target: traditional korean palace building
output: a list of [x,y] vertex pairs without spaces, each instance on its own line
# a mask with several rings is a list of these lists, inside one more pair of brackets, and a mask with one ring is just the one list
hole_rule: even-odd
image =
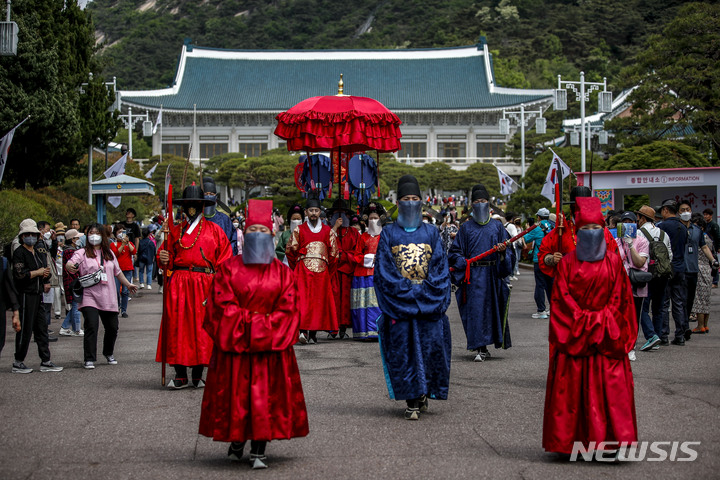
[[273,135],[276,114],[311,96],[336,94],[340,73],[344,75],[344,94],[376,98],[402,119],[402,150],[397,153],[398,158],[416,166],[440,160],[448,163],[455,169],[464,169],[474,162],[495,163],[511,175],[520,175],[519,165],[505,158],[504,146],[519,127],[515,121],[508,134],[500,134],[499,122],[504,109],[518,110],[523,103],[526,109],[545,110],[552,104],[553,91],[504,88],[496,85],[491,56],[483,37],[480,43],[474,46],[433,49],[360,50],[223,50],[193,46],[188,42],[183,46],[173,86],[164,89],[120,92],[121,108],[124,114],[131,108],[134,115],[147,113],[154,123],[162,107],[162,132],[159,128],[152,138],[152,154],[166,153],[186,156],[192,143],[191,159],[196,163],[220,154],[234,151],[255,157],[267,150],[285,146],[285,142]]

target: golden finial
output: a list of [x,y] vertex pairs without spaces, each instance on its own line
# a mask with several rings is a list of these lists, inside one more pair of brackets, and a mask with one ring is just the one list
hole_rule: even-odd
[[341,72],[340,77],[340,79],[338,83],[338,96],[343,96],[344,94],[344,88],[343,75]]

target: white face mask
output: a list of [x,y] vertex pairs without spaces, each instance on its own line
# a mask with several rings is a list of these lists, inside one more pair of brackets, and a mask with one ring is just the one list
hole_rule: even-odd
[[239,223],[237,222],[233,222],[233,227],[237,229],[238,227],[239,229]]
[[684,222],[690,221],[690,220],[692,216],[692,212],[682,212],[680,215],[681,220],[686,221]]
[[292,220],[290,223],[290,229],[291,233],[293,231],[302,224],[302,220]]
[[368,233],[372,236],[376,236],[380,234],[382,229],[382,225],[380,223],[380,219],[374,219],[369,219],[368,224]]
[[102,239],[101,235],[96,234],[92,234],[88,236],[88,241],[91,245],[95,246],[100,244]]
[[43,235],[45,240],[50,240],[52,236],[52,234],[49,230],[49,232],[47,232]]

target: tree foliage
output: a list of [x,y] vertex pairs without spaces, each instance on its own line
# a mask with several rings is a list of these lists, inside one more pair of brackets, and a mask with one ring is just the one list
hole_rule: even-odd
[[[104,43],[103,57],[111,63],[110,71],[117,76],[123,88],[135,89],[164,87],[172,83],[178,51],[186,37],[199,45],[221,48],[260,49],[393,48],[423,48],[473,45],[484,34],[497,52],[495,66],[499,84],[503,86],[546,88],[555,84],[557,74],[576,74],[583,69],[591,80],[615,77],[623,65],[628,64],[649,34],[656,33],[675,13],[682,0],[590,0],[581,2],[525,0],[381,0],[370,2],[339,2],[331,0],[157,0],[151,7],[141,11],[137,0],[96,0],[88,6],[95,16],[98,32]],[[362,28],[370,19],[370,29]]]
[[[715,164],[720,156],[720,97],[717,92],[720,87],[720,3],[690,3],[681,8],[676,18],[666,25],[661,35],[653,35],[648,39],[644,49],[638,53],[635,63],[623,72],[625,85],[629,87],[637,85],[629,99],[632,104],[632,116],[614,119],[609,127],[617,131],[624,145],[643,145],[667,136],[686,137],[687,141],[703,147],[703,139],[709,140],[715,152]],[[702,138],[688,138],[689,127],[702,134]]]
[[[27,116],[32,115],[16,132],[4,179],[8,183],[23,187],[27,184],[38,186],[58,181],[74,170],[76,163],[90,144],[103,132],[114,135],[111,122],[105,122],[103,117],[111,114],[107,111],[112,99],[105,94],[80,100],[80,84],[88,81],[90,71],[100,72],[99,64],[94,60],[94,29],[89,14],[79,8],[76,1],[40,0],[26,0],[12,4],[12,17],[19,27],[17,56],[0,57],[0,130],[3,134]],[[97,74],[89,88],[92,93],[103,79]]]
[[604,170],[627,170],[646,169],[711,167],[709,160],[692,147],[679,142],[666,141],[658,141],[645,145],[628,148],[604,162]]

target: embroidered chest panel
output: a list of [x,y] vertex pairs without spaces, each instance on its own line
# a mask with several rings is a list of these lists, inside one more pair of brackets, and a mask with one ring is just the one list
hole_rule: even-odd
[[427,244],[422,243],[418,244],[397,245],[392,248],[392,252],[396,265],[402,276],[408,279],[414,283],[420,283],[427,278],[430,260],[432,255],[432,247]]

